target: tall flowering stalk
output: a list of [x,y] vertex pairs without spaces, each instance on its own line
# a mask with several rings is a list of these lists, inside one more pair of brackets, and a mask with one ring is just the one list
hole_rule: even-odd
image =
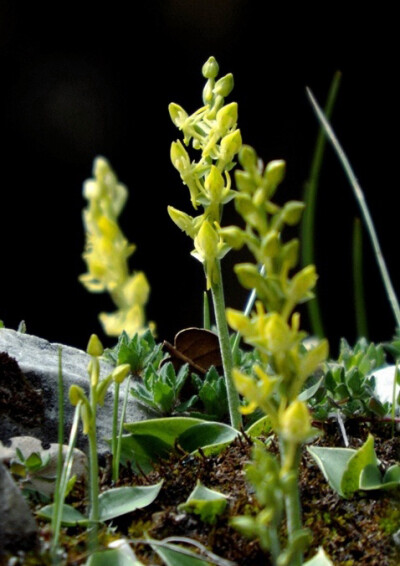
[[[298,201],[290,201],[280,207],[271,200],[284,175],[285,165],[284,161],[274,161],[264,166],[252,148],[243,146],[238,157],[244,170],[237,170],[235,176],[238,193],[234,204],[247,225],[243,229],[233,226],[221,229],[220,234],[231,248],[238,249],[246,245],[255,258],[256,263],[236,264],[235,270],[242,285],[248,289],[255,289],[258,297],[255,310],[248,315],[234,309],[227,309],[227,319],[231,327],[242,335],[243,339],[258,351],[260,362],[255,364],[250,375],[234,368],[233,377],[236,387],[248,402],[241,412],[252,413],[258,406],[268,415],[273,429],[279,437],[281,455],[280,463],[270,454],[257,448],[253,463],[248,468],[248,476],[254,483],[264,509],[257,517],[239,517],[233,522],[242,531],[258,537],[263,546],[270,551],[274,564],[297,566],[302,564],[302,555],[309,542],[310,533],[302,527],[301,511],[298,487],[298,470],[301,445],[317,433],[311,426],[311,417],[306,403],[298,398],[305,381],[328,356],[328,345],[325,339],[310,348],[303,346],[306,333],[300,330],[300,314],[294,311],[297,305],[311,298],[317,279],[314,265],[308,265],[293,275],[289,274],[298,262],[299,243],[297,239],[283,242],[282,231],[286,225],[293,226],[299,222],[304,205]],[[282,550],[278,529],[285,508],[288,531],[287,546]]]
[[129,243],[123,234],[118,224],[118,218],[126,202],[128,194],[127,188],[119,182],[107,160],[102,157],[97,157],[94,162],[93,171],[94,178],[87,180],[83,187],[83,194],[88,203],[83,212],[83,219],[86,232],[86,244],[83,256],[87,266],[87,273],[81,275],[79,279],[90,292],[108,292],[117,307],[116,311],[112,313],[100,313],[99,318],[106,334],[113,336],[119,336],[124,330],[130,336],[139,333],[143,333],[146,329],[146,321],[145,308],[150,292],[150,286],[143,271],[130,273],[128,260],[137,247]]
[[[231,180],[229,172],[234,165],[234,159],[241,146],[241,135],[237,125],[238,108],[236,103],[225,104],[225,97],[229,95],[233,87],[233,76],[228,74],[217,80],[219,68],[215,58],[210,57],[203,67],[202,72],[207,81],[203,91],[203,106],[190,115],[178,104],[172,103],[168,106],[172,122],[184,133],[183,143],[179,140],[171,144],[171,161],[180,174],[182,181],[189,189],[191,204],[196,211],[201,207],[202,213],[194,217],[171,206],[167,208],[170,216],[177,226],[194,240],[193,256],[203,264],[205,273],[207,290],[211,289],[224,369],[228,398],[231,422],[234,427],[241,428],[241,419],[239,408],[239,397],[233,383],[231,374],[233,363],[226,320],[220,261],[230,249],[221,236],[219,230],[223,206],[235,197],[235,192],[231,190]],[[198,161],[192,160],[187,149],[190,145],[198,156]]]

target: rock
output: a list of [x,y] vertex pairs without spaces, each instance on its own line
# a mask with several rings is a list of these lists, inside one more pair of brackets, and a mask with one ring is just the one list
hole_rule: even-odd
[[[371,373],[375,378],[376,381],[375,390],[377,396],[380,400],[383,403],[387,402],[392,403],[393,395],[393,388],[395,375],[396,365],[390,365],[376,370]],[[397,386],[397,396],[400,390],[400,386]]]
[[[49,497],[54,493],[57,468],[58,454],[58,443],[52,443],[49,448],[44,449],[40,440],[29,436],[12,437],[10,446],[5,447],[0,442],[0,462],[9,461],[14,459],[18,459],[17,452],[18,448],[26,460],[33,452],[39,454],[43,462],[48,459],[47,465],[34,473],[30,473],[28,477],[22,481],[24,488],[33,489]],[[73,454],[73,461],[71,469],[70,477],[76,475],[77,479],[86,480],[87,476],[87,456],[79,449],[75,448]],[[68,447],[63,444],[63,458],[65,458]]]
[[5,466],[0,461],[0,552],[7,550],[27,550],[31,548],[35,545],[37,538],[37,527],[34,518],[24,497],[18,487],[17,487]]
[[[88,393],[88,375],[87,368],[91,356],[80,350],[72,347],[51,343],[41,338],[0,327],[0,352],[5,352],[8,356],[0,355],[0,440],[6,445],[10,438],[17,436],[33,436],[48,445],[58,441],[58,359],[59,347],[62,352],[62,369],[64,388],[64,441],[67,445],[75,408],[69,402],[68,393],[70,385],[75,384],[80,386]],[[98,448],[99,454],[103,454],[109,450],[109,446],[105,439],[111,437],[113,404],[113,386],[107,392],[104,407],[99,407],[97,412]],[[155,416],[141,407],[131,395],[127,405],[126,422],[133,422]],[[105,377],[114,369],[108,363],[101,361],[100,379]],[[88,443],[80,425],[77,446],[85,449]],[[126,386],[122,383],[120,390],[120,411]]]

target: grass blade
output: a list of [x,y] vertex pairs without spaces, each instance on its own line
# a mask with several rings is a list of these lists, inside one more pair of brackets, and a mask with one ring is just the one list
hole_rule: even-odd
[[400,328],[400,309],[398,301],[383,255],[373,221],[370,213],[361,187],[352,168],[347,156],[344,151],[330,124],[309,88],[307,88],[307,93],[318,119],[323,126],[334,149],[340,161],[352,188],[355,196],[360,208],[372,245],[388,299],[393,312],[397,327]]

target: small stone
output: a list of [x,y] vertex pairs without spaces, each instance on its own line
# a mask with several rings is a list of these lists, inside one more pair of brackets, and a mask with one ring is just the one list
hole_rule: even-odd
[[0,461],[0,552],[6,550],[27,550],[32,548],[37,542],[37,527],[28,505],[19,488],[17,487],[5,466]]
[[[52,443],[49,448],[44,449],[40,440],[29,436],[12,437],[10,446],[3,446],[0,442],[0,462],[5,460],[10,461],[14,459],[18,459],[17,450],[18,448],[26,460],[34,452],[39,454],[44,462],[49,457],[47,465],[41,469],[34,473],[30,473],[23,483],[24,488],[35,490],[49,497],[54,493],[55,487],[55,482],[57,470],[58,452],[58,443]],[[70,477],[75,476],[80,480],[86,480],[88,462],[85,453],[74,447],[73,456],[73,460]],[[68,445],[63,445],[63,458],[65,458],[68,449]]]

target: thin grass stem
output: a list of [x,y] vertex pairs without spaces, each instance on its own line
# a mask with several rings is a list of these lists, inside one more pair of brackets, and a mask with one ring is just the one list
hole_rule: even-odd
[[400,309],[397,297],[386,265],[372,218],[370,213],[361,187],[350,164],[349,160],[335,134],[330,124],[309,88],[307,88],[307,93],[318,119],[323,126],[334,149],[340,161],[352,188],[355,196],[360,208],[370,238],[387,296],[398,328],[400,328]]
[[362,229],[361,223],[359,218],[355,218],[353,228],[353,273],[354,295],[356,322],[357,334],[359,338],[363,337],[368,338],[368,330],[366,309],[363,276],[363,262]]
[[[310,170],[309,178],[305,185],[303,199],[306,205],[303,215],[301,226],[301,245],[302,265],[306,266],[311,264],[315,264],[315,232],[316,206],[317,196],[320,174],[326,143],[326,135],[323,127],[320,127],[317,138]],[[320,305],[317,294],[313,299],[307,303],[311,327],[313,334],[320,337],[324,337],[324,331]],[[330,87],[325,108],[325,113],[329,118],[332,113],[340,84],[341,74],[338,70],[334,75]]]

